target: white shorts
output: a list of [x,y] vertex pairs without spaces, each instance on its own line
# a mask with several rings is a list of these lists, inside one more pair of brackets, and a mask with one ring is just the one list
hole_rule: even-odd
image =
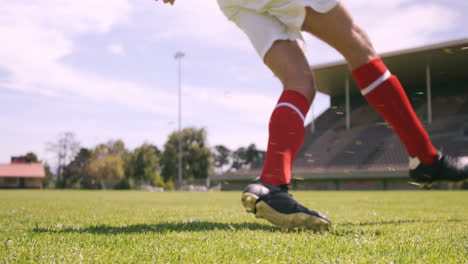
[[339,0],[218,0],[219,6],[228,19],[235,23],[246,33],[253,45],[259,55],[263,58],[276,40],[293,40],[302,39],[301,30],[306,14],[306,6],[310,7],[316,11],[321,13],[325,13],[331,10],[338,4]]

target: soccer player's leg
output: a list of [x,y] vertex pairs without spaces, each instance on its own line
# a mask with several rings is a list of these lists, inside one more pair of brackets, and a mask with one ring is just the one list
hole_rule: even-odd
[[244,190],[242,197],[242,202],[247,212],[254,213],[257,217],[264,218],[280,228],[291,229],[299,228],[304,229],[322,230],[330,228],[331,221],[323,215],[299,204],[288,192],[287,186],[291,180],[291,172],[294,159],[303,141],[305,135],[304,120],[315,94],[313,77],[306,59],[296,41],[277,40],[266,54],[264,59],[265,63],[280,80],[283,84],[284,90],[270,118],[268,146],[263,170],[260,178],[247,186]]
[[242,202],[247,211],[253,213],[258,217],[265,219],[279,227],[289,229],[300,228],[320,230],[327,229],[330,225],[328,218],[297,203],[288,192],[287,186],[291,179],[291,167],[305,135],[304,118],[308,111],[315,94],[314,84],[312,74],[304,54],[295,40],[298,36],[289,34],[284,24],[274,17],[266,13],[259,13],[243,9],[232,14],[232,19],[247,35],[255,48],[266,64],[282,82],[284,89],[270,119],[268,144],[264,167],[260,179],[248,185],[245,189],[242,196]]
[[299,228],[317,230],[328,229],[331,223],[328,218],[317,212],[300,205],[288,192],[287,186],[291,180],[291,172],[294,159],[303,141],[305,135],[304,120],[315,94],[313,77],[306,59],[296,41],[277,40],[266,54],[264,59],[265,63],[280,80],[283,84],[284,90],[270,118],[268,146],[264,165],[260,179],[248,185],[245,189],[242,197],[242,201],[247,211],[267,220],[279,227],[289,229]]
[[410,176],[416,183],[429,183],[439,181],[459,181],[468,179],[468,161],[460,158],[452,157],[439,153],[432,144],[426,131],[417,117],[408,99],[404,90],[396,76],[392,75],[378,56],[365,32],[353,22],[352,18],[341,2],[333,9],[326,14],[319,13],[308,7],[303,29],[321,39],[333,47],[344,56],[363,95],[372,107],[387,121],[403,143],[410,157]]

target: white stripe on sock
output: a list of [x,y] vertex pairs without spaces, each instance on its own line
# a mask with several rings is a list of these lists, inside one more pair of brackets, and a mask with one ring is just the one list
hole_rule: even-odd
[[278,103],[275,108],[275,109],[282,106],[286,106],[291,108],[296,111],[303,121],[305,121],[305,117],[304,116],[301,112],[297,107],[290,103],[284,102],[280,103]]
[[420,161],[418,157],[409,157],[409,166],[410,170],[413,170],[417,168],[421,162]]
[[362,95],[364,95],[364,96],[371,92],[373,90],[388,79],[391,75],[390,71],[388,69],[384,74],[377,79],[367,87],[365,89],[361,90]]

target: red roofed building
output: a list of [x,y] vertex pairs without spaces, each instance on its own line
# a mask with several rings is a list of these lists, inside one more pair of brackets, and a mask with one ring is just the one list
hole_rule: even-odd
[[43,165],[39,163],[24,163],[24,161],[20,161],[12,159],[12,164],[0,164],[0,188],[34,188],[41,189],[42,187],[43,180],[45,177],[45,169]]

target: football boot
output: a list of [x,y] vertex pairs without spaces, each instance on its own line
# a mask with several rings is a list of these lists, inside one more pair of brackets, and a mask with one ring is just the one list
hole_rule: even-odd
[[267,184],[258,179],[257,179],[245,188],[242,195],[242,203],[248,213],[253,213],[258,218],[262,218],[270,222],[274,225],[282,229],[292,230],[295,229],[309,229],[317,231],[322,230],[328,230],[331,225],[331,221],[325,216],[318,212],[309,209],[299,204],[288,192],[288,186],[275,186]]
[[436,160],[433,164],[427,165],[421,163],[418,158],[410,158],[410,177],[413,183],[419,185],[429,185],[433,183],[442,182],[454,182],[465,181],[468,177],[468,157],[452,157],[448,155],[438,152],[436,155]]

